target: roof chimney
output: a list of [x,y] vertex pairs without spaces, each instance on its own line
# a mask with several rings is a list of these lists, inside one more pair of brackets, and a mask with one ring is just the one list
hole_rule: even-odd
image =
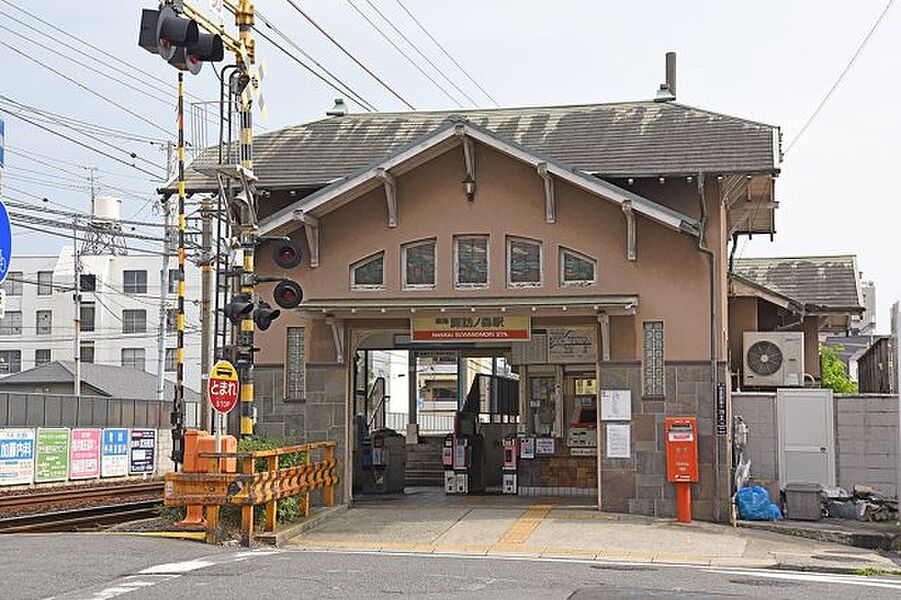
[[662,84],[657,92],[654,100],[657,102],[668,102],[676,99],[676,52],[666,52],[666,70],[665,75],[666,79],[666,83]]
[[348,109],[342,98],[336,98],[334,107],[330,110],[326,112],[326,116],[334,116],[339,117],[348,114]]

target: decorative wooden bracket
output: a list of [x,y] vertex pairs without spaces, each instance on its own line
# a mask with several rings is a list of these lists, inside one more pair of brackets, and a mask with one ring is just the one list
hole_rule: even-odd
[[335,346],[337,364],[344,364],[344,358],[345,354],[344,349],[344,340],[342,334],[342,323],[341,319],[330,316],[326,318],[326,322],[331,328]]
[[622,207],[623,214],[625,215],[627,228],[627,257],[629,261],[635,261],[637,258],[636,243],[636,231],[635,216],[632,207],[631,201],[627,200],[623,202]]
[[474,145],[472,138],[468,137],[465,132],[465,127],[462,125],[458,125],[455,129],[455,134],[460,137],[464,152],[464,160],[467,176],[467,180],[474,182],[476,181],[475,156]]
[[552,224],[556,222],[556,202],[554,182],[553,177],[548,171],[546,162],[539,162],[536,166],[539,176],[543,179],[544,183],[546,211],[546,222]]
[[309,253],[309,263],[311,268],[315,268],[319,266],[319,220],[311,215],[305,214],[298,209],[295,213],[295,219],[303,223],[306,236]]
[[597,316],[598,323],[600,324],[601,336],[602,362],[610,362],[610,325],[609,316],[606,311],[602,311]]
[[385,169],[379,169],[376,176],[383,181],[384,185],[387,205],[388,217],[388,228],[396,228],[398,223],[397,218],[396,187],[396,180],[392,174]]

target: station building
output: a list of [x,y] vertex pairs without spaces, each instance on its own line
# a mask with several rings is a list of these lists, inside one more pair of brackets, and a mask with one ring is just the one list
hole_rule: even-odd
[[[778,127],[680,104],[672,100],[553,107],[439,112],[345,114],[268,133],[254,138],[261,235],[291,237],[305,253],[302,263],[288,273],[279,269],[265,249],[256,256],[260,273],[289,276],[302,285],[305,298],[297,310],[278,319],[269,331],[258,333],[256,384],[261,431],[311,441],[327,439],[338,441],[343,487],[338,497],[349,503],[361,488],[358,453],[382,417],[368,360],[375,351],[405,351],[409,357],[411,389],[408,424],[400,431],[409,450],[435,442],[417,428],[416,379],[420,355],[457,357],[456,432],[477,437],[483,473],[474,475],[489,492],[501,484],[503,439],[518,435],[518,493],[587,497],[602,510],[661,516],[675,515],[675,493],[666,476],[665,417],[685,416],[697,418],[699,481],[693,487],[694,518],[726,521],[731,491],[728,245],[734,233],[774,233],[774,183],[781,157]],[[215,159],[204,154],[189,170],[189,191],[215,191]],[[472,372],[470,359],[493,370]]]

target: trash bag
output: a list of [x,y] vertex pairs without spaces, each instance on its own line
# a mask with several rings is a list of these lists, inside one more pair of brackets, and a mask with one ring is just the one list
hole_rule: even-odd
[[761,486],[752,486],[750,487],[745,487],[738,491],[736,495],[736,501],[741,519],[746,520],[777,520],[783,518],[779,509],[770,499],[767,490]]

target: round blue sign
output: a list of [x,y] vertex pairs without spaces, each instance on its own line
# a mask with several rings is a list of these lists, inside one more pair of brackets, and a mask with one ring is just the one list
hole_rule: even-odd
[[12,243],[12,237],[10,219],[4,203],[0,199],[0,283],[4,282],[10,267]]

